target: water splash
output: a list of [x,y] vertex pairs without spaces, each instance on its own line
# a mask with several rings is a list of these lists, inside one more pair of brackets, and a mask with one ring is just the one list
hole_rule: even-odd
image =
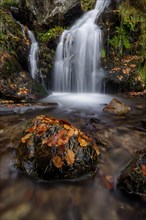
[[38,49],[38,44],[32,31],[28,30],[28,34],[31,41],[31,46],[29,54],[30,70],[30,74],[33,79],[37,79],[38,73],[37,63],[38,59],[38,51],[39,47]]
[[100,90],[100,86],[103,75],[103,71],[100,67],[99,61],[100,59],[100,54],[102,42],[102,32],[100,28],[95,24],[95,20],[97,20],[102,11],[110,4],[110,0],[97,0],[95,7],[95,9],[88,12],[72,26],[70,30],[65,30],[62,35],[59,42],[56,53],[56,57],[54,67],[54,87],[55,91],[68,92],[79,92],[77,93],[86,92],[95,92]]

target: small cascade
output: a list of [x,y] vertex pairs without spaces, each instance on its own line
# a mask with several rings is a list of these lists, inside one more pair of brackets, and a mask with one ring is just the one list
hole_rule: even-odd
[[32,31],[28,30],[28,34],[31,41],[31,46],[29,54],[30,70],[30,74],[33,79],[37,79],[38,75],[38,70],[37,66],[38,58],[38,44]]
[[61,92],[79,92],[77,93],[86,92],[99,92],[102,79],[104,73],[100,66],[99,59],[100,61],[100,54],[102,42],[102,32],[100,28],[95,23],[102,12],[109,4],[111,0],[97,0],[95,7],[95,9],[88,12],[72,26],[70,30],[65,30],[62,35],[59,42],[56,53],[56,57],[54,67],[54,90]]

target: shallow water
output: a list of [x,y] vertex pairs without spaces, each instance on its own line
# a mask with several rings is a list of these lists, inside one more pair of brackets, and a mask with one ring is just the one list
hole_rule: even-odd
[[[125,97],[118,97],[118,99],[123,101],[131,107],[131,111],[124,115],[114,115],[103,112],[104,105],[109,103],[113,97],[109,95],[89,94],[80,95],[76,94],[54,94],[41,101],[46,102],[56,102],[60,105],[54,109],[42,110],[38,112],[10,115],[0,117],[0,177],[1,181],[0,186],[0,214],[2,220],[8,220],[25,219],[30,220],[34,219],[53,220],[104,220],[140,219],[144,220],[146,215],[146,204],[142,199],[126,195],[116,189],[116,179],[120,171],[132,157],[135,151],[146,147],[146,131],[142,126],[141,120],[146,119],[146,100],[142,97],[133,98]],[[105,142],[101,148],[102,159],[99,171],[95,176],[83,181],[75,182],[38,183],[26,176],[18,172],[14,165],[15,149],[20,141],[21,133],[28,120],[39,114],[44,114],[67,120],[82,130],[92,132]],[[106,176],[111,176],[115,187],[110,191],[110,183],[106,181]]]

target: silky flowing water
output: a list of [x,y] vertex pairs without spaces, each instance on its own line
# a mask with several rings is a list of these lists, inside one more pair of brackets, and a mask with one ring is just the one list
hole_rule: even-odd
[[[46,103],[58,102],[58,106],[54,108],[37,112],[33,111],[28,113],[1,116],[0,125],[0,175],[0,214],[2,220],[14,220],[18,219],[29,220],[83,220],[121,220],[125,219],[144,220],[146,215],[146,203],[140,198],[136,198],[131,195],[128,196],[116,189],[116,179],[120,171],[132,157],[135,151],[146,147],[146,131],[141,124],[141,120],[146,119],[146,103],[144,98],[138,97],[131,98],[125,97],[118,97],[119,100],[123,101],[131,107],[131,111],[124,115],[114,115],[103,112],[104,106],[114,97],[109,95],[95,94],[53,94],[42,101]],[[94,131],[104,142],[105,140],[109,143],[100,147],[101,153],[101,164],[99,170],[95,176],[83,181],[67,182],[60,181],[56,182],[37,182],[26,175],[18,172],[15,166],[15,150],[18,146],[22,132],[27,122],[38,114],[44,114],[67,120],[77,127],[84,131]],[[114,182],[114,186],[113,190],[109,190],[109,185],[106,181],[106,176],[112,176]]]
[[34,35],[32,31],[28,30],[28,34],[31,41],[31,45],[29,55],[30,72],[30,74],[33,79],[37,79],[38,75],[38,70],[37,66],[38,58],[38,49],[39,51],[38,42],[36,40]]
[[102,31],[99,26],[96,25],[98,18],[102,12],[109,4],[111,0],[98,0],[95,5],[95,9],[88,12],[73,25],[69,30],[65,30],[61,36],[56,52],[56,57],[54,65],[54,83],[55,91],[68,92],[79,92],[77,93],[86,92],[95,92],[100,91],[101,84],[104,73],[100,66],[100,54],[102,43]]

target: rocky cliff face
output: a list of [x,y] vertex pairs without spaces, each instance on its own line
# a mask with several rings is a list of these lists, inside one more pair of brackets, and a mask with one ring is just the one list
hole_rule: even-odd
[[1,19],[0,20],[0,45],[1,43],[0,52],[0,98],[13,99],[11,100],[18,101],[22,100],[29,101],[34,101],[39,98],[46,94],[43,88],[36,81],[32,79],[28,73],[28,57],[30,45],[30,41],[27,34],[27,27],[22,28],[20,24],[15,21],[8,10],[1,7],[0,10]]
[[144,48],[146,48],[146,12],[145,14],[146,6],[146,0],[140,0],[136,1],[130,0],[120,1],[112,0],[109,10],[105,10],[98,21],[104,33],[103,46],[101,54],[101,61],[103,68],[107,71],[107,76],[104,81],[104,88],[106,92],[121,92],[136,91],[140,91],[144,89],[146,84],[146,54]]
[[20,11],[20,13],[23,23],[24,23],[36,29],[41,29],[53,27],[57,25],[61,25],[64,26],[72,24],[81,14],[82,12],[81,7],[80,0],[46,0],[42,1],[36,0],[22,0],[19,7]]

